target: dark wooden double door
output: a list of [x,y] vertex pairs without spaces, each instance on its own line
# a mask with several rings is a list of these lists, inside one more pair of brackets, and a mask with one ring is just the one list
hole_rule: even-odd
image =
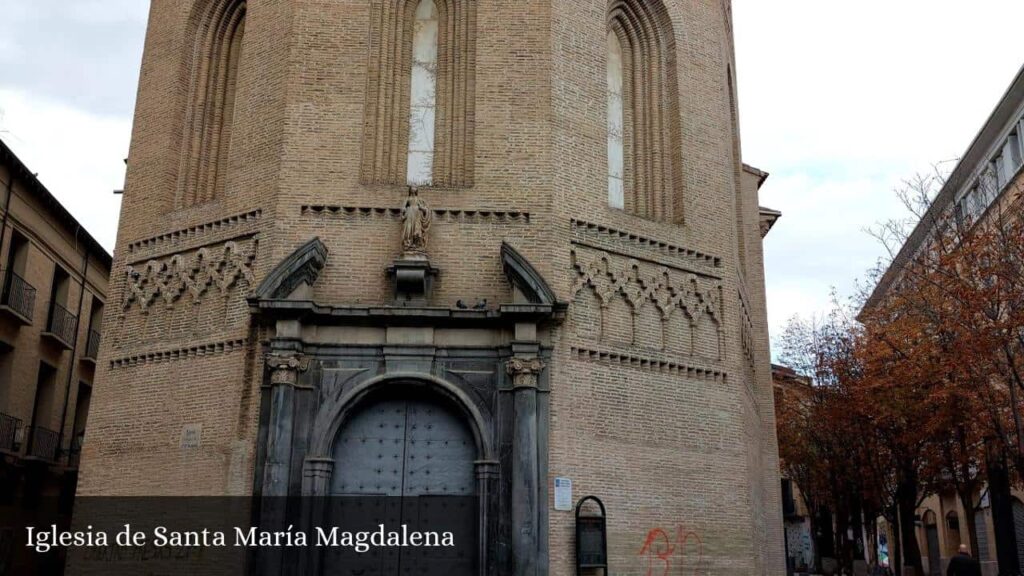
[[335,469],[333,474],[327,526],[354,532],[379,532],[382,524],[386,537],[390,532],[453,533],[456,545],[450,547],[374,546],[364,552],[344,547],[326,549],[321,557],[324,574],[343,576],[456,576],[474,574],[476,562],[478,519],[474,467],[476,444],[465,419],[445,400],[414,389],[368,401],[343,424],[334,446]]

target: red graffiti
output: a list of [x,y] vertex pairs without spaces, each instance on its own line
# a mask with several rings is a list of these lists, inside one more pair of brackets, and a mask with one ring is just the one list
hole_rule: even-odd
[[681,525],[676,529],[675,538],[671,538],[668,532],[661,528],[655,528],[650,530],[638,555],[647,558],[647,569],[646,576],[669,576],[674,573],[684,575],[688,569],[692,569],[691,575],[697,575],[703,560],[703,541],[696,532],[687,530]]

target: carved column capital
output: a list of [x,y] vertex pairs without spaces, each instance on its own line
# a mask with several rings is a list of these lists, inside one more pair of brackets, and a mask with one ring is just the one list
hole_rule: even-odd
[[531,358],[513,357],[506,363],[507,373],[513,377],[513,388],[537,388],[538,384],[538,377],[545,366],[544,362],[537,358]]
[[271,385],[281,385],[296,386],[298,381],[298,374],[307,370],[309,366],[309,358],[296,354],[289,354],[271,353],[266,355],[265,360],[266,365],[271,371]]

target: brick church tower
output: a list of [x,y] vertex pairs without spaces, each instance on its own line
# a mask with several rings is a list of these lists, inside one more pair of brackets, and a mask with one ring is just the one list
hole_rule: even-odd
[[[761,239],[779,214],[759,208],[757,188],[767,175],[741,163],[730,2],[724,0],[153,0],[148,28],[103,343],[84,451],[80,495],[319,495],[381,493],[410,499],[427,493],[473,496],[479,547],[471,561],[479,574],[574,574],[574,514],[554,507],[554,478],[571,478],[575,498],[596,494],[607,507],[610,574],[783,574],[782,522],[770,374]],[[388,453],[362,448],[354,439],[389,442]],[[383,456],[404,462],[401,472],[373,465]]]

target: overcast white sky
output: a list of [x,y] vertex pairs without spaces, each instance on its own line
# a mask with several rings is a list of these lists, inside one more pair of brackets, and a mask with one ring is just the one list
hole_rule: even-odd
[[[902,180],[962,154],[1024,61],[1024,45],[1020,35],[1024,4],[1019,0],[831,0],[734,0],[744,161],[772,173],[762,192],[762,203],[785,213],[766,243],[770,325],[775,335],[793,314],[809,315],[826,307],[832,285],[844,294],[882,252],[863,229],[901,212],[892,191]],[[120,200],[111,191],[122,187],[148,4],[145,0],[0,0],[0,136],[104,245],[113,247]]]

